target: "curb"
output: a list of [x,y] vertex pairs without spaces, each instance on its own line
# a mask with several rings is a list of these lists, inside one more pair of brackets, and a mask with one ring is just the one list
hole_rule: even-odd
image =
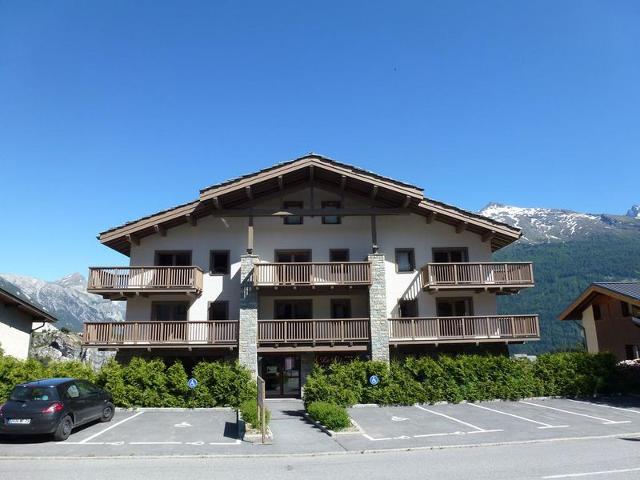
[[116,407],[116,411],[122,412],[126,412],[147,411],[152,412],[156,411],[161,412],[178,412],[201,411],[234,411],[235,409],[231,407],[198,407],[194,408],[172,407]]

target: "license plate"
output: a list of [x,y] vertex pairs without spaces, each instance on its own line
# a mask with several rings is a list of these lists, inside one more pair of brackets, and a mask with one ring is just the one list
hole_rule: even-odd
[[8,419],[8,424],[30,424],[31,420],[32,419]]

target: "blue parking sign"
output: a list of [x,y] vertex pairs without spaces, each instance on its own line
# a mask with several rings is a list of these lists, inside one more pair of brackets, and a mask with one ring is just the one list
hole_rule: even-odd
[[371,375],[369,378],[369,383],[373,386],[375,386],[379,384],[380,382],[380,380],[378,376],[376,375]]
[[192,378],[188,380],[187,384],[190,389],[193,389],[197,387],[198,383],[198,381],[194,378]]

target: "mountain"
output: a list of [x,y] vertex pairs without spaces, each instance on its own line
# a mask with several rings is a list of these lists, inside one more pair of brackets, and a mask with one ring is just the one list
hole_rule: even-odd
[[536,286],[517,295],[499,297],[499,310],[503,313],[540,313],[542,341],[513,347],[512,351],[519,353],[536,353],[580,347],[583,341],[579,322],[562,322],[557,320],[559,313],[591,283],[597,281],[640,279],[640,207],[634,206],[625,215],[591,214],[558,209],[526,208],[491,203],[479,213],[523,229],[523,239],[493,254],[496,261],[533,261]]
[[629,210],[626,215],[581,213],[568,210],[540,208],[524,208],[494,203],[490,203],[479,212],[482,215],[523,229],[523,236],[520,242],[536,243],[581,240],[598,236],[632,236],[640,234],[640,206],[636,205]]
[[86,291],[86,280],[80,273],[75,273],[52,282],[47,282],[33,277],[10,274],[0,274],[0,287],[30,302],[55,316],[58,320],[56,327],[60,328],[64,327],[72,331],[78,332],[82,331],[84,322],[97,321],[123,321],[125,308],[124,302],[113,302]]

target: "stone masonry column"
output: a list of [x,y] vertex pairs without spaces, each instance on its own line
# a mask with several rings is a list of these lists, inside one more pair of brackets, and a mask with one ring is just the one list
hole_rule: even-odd
[[241,255],[241,270],[240,280],[241,284],[240,303],[239,324],[238,353],[239,363],[247,368],[251,371],[254,378],[258,375],[257,354],[258,314],[258,295],[252,281],[254,265],[258,260],[258,256],[249,254]]
[[389,327],[387,318],[386,289],[385,258],[384,254],[376,253],[368,255],[368,261],[371,262],[371,275],[372,283],[369,289],[370,326],[371,340],[371,356],[372,360],[389,362]]

